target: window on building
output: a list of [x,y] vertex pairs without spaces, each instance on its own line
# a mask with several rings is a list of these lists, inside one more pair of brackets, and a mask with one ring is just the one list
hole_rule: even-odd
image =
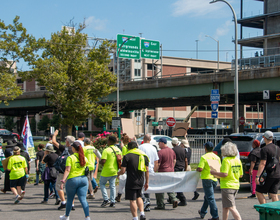
[[134,62],[136,63],[140,63],[142,61],[139,59],[135,59]]
[[135,117],[140,116],[141,116],[141,112],[139,111],[135,111],[134,114]]
[[[147,64],[147,70],[152,70],[153,64]],[[154,65],[154,70],[156,70],[156,65]]]
[[140,73],[141,70],[139,69],[134,69],[134,74],[135,72],[134,76],[141,76]]

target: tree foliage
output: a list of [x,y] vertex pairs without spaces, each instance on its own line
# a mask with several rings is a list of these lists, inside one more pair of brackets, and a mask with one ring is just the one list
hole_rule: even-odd
[[107,105],[103,106],[98,103],[102,97],[106,96],[116,90],[115,86],[116,77],[113,73],[109,71],[108,66],[110,62],[110,52],[116,47],[108,42],[104,42],[100,47],[92,49],[87,52],[84,48],[87,48],[87,35],[80,32],[86,27],[81,23],[75,32],[75,28],[69,29],[65,28],[61,31],[52,34],[50,40],[42,39],[38,39],[38,46],[42,46],[42,53],[40,57],[32,62],[33,70],[23,74],[24,79],[35,79],[41,86],[45,86],[48,92],[49,103],[62,115],[61,123],[70,126],[80,124],[88,118],[92,113],[98,117],[103,121],[111,121],[112,116],[114,115],[110,108],[113,106]]
[[38,130],[45,131],[47,131],[49,128],[50,124],[50,120],[48,116],[46,115],[44,115],[41,120],[40,123],[39,121],[37,125],[38,129]]
[[14,99],[18,96],[22,94],[21,88],[17,86],[16,82],[17,74],[21,72],[21,71],[16,65],[21,59],[29,63],[36,57],[34,54],[34,49],[35,51],[39,48],[33,43],[36,42],[35,38],[31,35],[27,34],[27,30],[23,27],[22,23],[19,23],[19,16],[16,16],[12,24],[6,25],[4,21],[0,20],[0,77],[1,81],[0,86],[0,104],[3,100],[6,105],[9,101]]
[[61,118],[59,114],[54,114],[50,122],[50,125],[54,127],[55,129],[59,129],[60,128]]
[[5,128],[10,131],[12,131],[16,125],[16,123],[14,121],[14,117],[10,116],[6,116],[5,119],[4,128]]

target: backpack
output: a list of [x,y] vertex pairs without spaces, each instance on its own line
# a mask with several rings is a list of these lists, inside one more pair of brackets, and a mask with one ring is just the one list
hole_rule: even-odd
[[69,155],[70,157],[70,153],[68,152],[68,148],[65,148],[65,149],[62,153],[57,159],[54,164],[55,169],[58,171],[60,172],[58,173],[64,173],[65,171],[66,165],[66,161],[68,157]]

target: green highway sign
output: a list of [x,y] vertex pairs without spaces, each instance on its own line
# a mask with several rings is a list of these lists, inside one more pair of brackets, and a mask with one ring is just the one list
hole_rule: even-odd
[[156,59],[160,59],[160,43],[159,41],[155,41],[143,39],[141,39],[141,58]]
[[[117,47],[119,54],[119,58],[136,59],[140,59],[140,37],[138,37],[127,35],[118,34],[117,37]],[[123,44],[123,41],[124,42],[126,43]],[[122,43],[123,45],[121,48]]]
[[158,122],[152,122],[152,126],[158,126]]

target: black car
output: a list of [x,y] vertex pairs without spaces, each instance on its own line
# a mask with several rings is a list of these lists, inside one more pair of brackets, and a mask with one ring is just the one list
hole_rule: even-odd
[[9,140],[14,140],[18,141],[20,138],[20,136],[16,133],[11,132],[5,129],[0,129],[0,139],[2,139],[4,144],[6,142]]
[[[242,182],[250,182],[250,177],[249,173],[250,163],[248,159],[248,156],[252,149],[252,144],[255,139],[259,140],[262,144],[262,139],[263,133],[246,133],[248,134],[240,133],[236,133],[226,136],[223,137],[225,138],[229,138],[233,141],[232,142],[236,144],[240,155],[240,159],[242,163],[243,169],[243,177],[239,180]],[[222,141],[217,144],[218,145],[214,148],[213,152],[217,155],[222,159],[221,152]]]

